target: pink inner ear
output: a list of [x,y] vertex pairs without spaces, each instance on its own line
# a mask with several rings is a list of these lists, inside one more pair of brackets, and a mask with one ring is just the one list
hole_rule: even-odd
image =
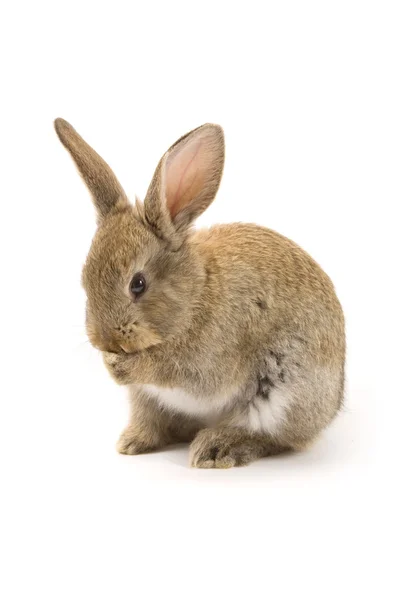
[[165,177],[166,203],[172,218],[189,205],[201,192],[207,182],[207,176],[212,163],[212,153],[207,147],[207,140],[202,137],[185,143],[182,148],[175,149],[167,159]]

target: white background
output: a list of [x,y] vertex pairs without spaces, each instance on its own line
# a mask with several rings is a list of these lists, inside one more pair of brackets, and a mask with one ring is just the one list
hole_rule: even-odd
[[[399,388],[398,383],[398,214],[400,170],[399,18],[397,2],[343,1],[143,2],[36,2],[3,2],[0,21],[1,79],[0,147],[1,155],[1,382],[1,534],[1,597],[5,600],[24,599],[211,598],[395,598],[400,590],[396,578],[399,526],[397,513]],[[118,456],[114,445],[127,419],[126,393],[109,379],[97,352],[84,340],[84,294],[80,287],[80,272],[94,229],[94,212],[87,192],[53,130],[52,121],[58,115],[70,121],[115,170],[130,197],[143,196],[159,157],[176,138],[206,121],[217,122],[225,128],[227,149],[225,175],[217,199],[200,224],[237,220],[254,221],[277,230],[303,245],[333,278],[347,318],[348,350],[346,409],[316,445],[305,454],[261,460],[245,468],[226,471],[197,471],[188,467],[187,446],[139,457]]]

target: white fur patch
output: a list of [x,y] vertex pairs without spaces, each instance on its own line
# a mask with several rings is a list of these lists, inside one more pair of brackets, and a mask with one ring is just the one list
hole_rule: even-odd
[[148,384],[140,387],[156,397],[163,405],[173,410],[193,416],[206,417],[211,417],[225,408],[234,397],[234,393],[223,396],[208,398],[201,398],[191,395],[181,388],[164,388]]
[[[148,384],[142,385],[142,389],[158,399],[161,404],[174,411],[203,418],[214,424],[218,424],[218,415],[228,408],[236,393],[232,392],[228,395],[206,398],[195,397],[181,388],[164,388]],[[231,424],[256,432],[264,432],[272,434],[276,434],[285,421],[287,407],[290,401],[290,397],[286,390],[275,389],[271,390],[268,399],[258,396],[248,405],[247,409],[231,419]],[[223,416],[227,417],[226,411]]]
[[286,415],[286,409],[289,404],[289,397],[287,391],[276,389],[270,391],[269,398],[267,399],[258,396],[249,406],[247,411],[241,414],[236,424],[255,432],[264,432],[272,434],[278,433],[280,428],[285,421]]

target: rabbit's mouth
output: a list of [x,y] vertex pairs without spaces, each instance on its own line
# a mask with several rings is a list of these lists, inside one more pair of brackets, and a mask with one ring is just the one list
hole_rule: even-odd
[[131,354],[131,348],[126,344],[120,344],[120,347],[123,352],[127,354]]
[[162,338],[150,328],[137,328],[135,334],[131,333],[127,336],[123,333],[118,331],[113,335],[103,335],[92,327],[87,327],[88,338],[93,346],[101,351],[114,353],[135,354],[148,348],[162,343]]

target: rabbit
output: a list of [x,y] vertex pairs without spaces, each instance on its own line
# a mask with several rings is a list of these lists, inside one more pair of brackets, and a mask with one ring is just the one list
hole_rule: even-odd
[[227,468],[246,465],[259,458],[307,448],[333,419],[343,404],[345,349],[344,315],[331,280],[314,260],[296,244],[275,231],[253,224],[234,223],[214,226],[209,229],[192,229],[193,222],[213,201],[220,184],[225,160],[224,132],[220,126],[208,123],[182,136],[162,155],[143,202],[130,203],[112,170],[64,119],[56,119],[55,128],[59,138],[71,155],[92,196],[97,213],[97,228],[82,274],[82,283],[87,295],[86,326],[90,343],[101,351],[106,368],[117,383],[129,387],[131,418],[116,447],[120,453],[131,455],[149,452],[177,442],[190,442],[190,465],[199,468]]

